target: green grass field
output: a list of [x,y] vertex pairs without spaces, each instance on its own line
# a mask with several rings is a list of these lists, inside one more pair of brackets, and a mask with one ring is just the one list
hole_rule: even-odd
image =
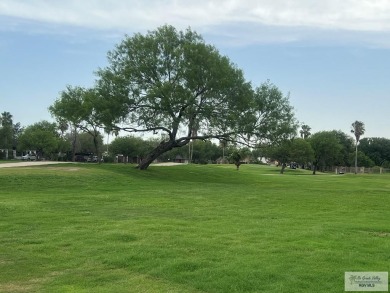
[[287,170],[286,175],[279,175],[276,167],[245,165],[238,172],[233,165],[188,165],[169,167],[152,166],[146,171],[135,170],[131,165],[109,165],[68,164],[56,166],[11,168],[0,169],[0,292],[274,292],[344,292],[344,271],[390,271],[390,175],[313,175],[301,170]]

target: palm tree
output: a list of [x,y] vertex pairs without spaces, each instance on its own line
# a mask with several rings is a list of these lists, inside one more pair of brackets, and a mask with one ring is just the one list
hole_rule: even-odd
[[[193,121],[192,126],[190,132],[190,137],[196,137],[198,136],[198,132],[200,127],[199,120],[195,119],[191,120]],[[193,152],[194,143],[194,139],[191,139],[188,145],[189,145],[189,155],[188,162],[190,163],[192,162]]]
[[301,127],[300,133],[301,137],[301,138],[306,139],[312,134],[310,133],[311,127],[307,126],[309,125],[303,124]]
[[1,124],[3,127],[10,126],[14,123],[13,122],[12,117],[13,117],[10,112],[6,112],[6,111],[2,113],[1,114],[1,119],[0,117]]
[[357,121],[353,122],[351,126],[352,126],[351,133],[354,133],[355,137],[355,174],[357,174],[357,158],[358,144],[360,140],[360,137],[364,134],[365,130],[365,126],[363,122],[355,120]]
[[2,137],[2,141],[1,143],[3,148],[8,149],[12,147],[13,129],[13,123],[12,116],[10,112],[2,112],[0,118],[0,128],[2,131],[1,135]]

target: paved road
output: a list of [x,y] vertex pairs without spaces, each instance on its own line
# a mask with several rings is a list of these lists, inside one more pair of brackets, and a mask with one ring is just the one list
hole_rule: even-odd
[[2,163],[0,164],[0,168],[17,167],[36,166],[42,165],[61,164],[65,163],[69,164],[71,162],[66,162],[48,161],[21,161],[17,162],[7,163]]

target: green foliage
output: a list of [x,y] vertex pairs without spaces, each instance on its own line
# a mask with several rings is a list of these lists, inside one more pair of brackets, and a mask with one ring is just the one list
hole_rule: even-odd
[[97,155],[102,153],[103,143],[103,138],[100,133],[98,134],[96,139],[97,143],[98,150],[96,152],[96,148],[94,138],[88,133],[79,133],[78,135],[77,133],[76,146],[76,152],[79,153],[93,153]]
[[198,141],[200,140],[192,142],[192,152],[193,150],[192,161],[194,163],[201,163],[216,162],[218,158],[222,157],[222,150],[215,144],[210,141],[206,140],[207,141]]
[[349,166],[353,165],[353,163],[350,159],[351,154],[354,153],[354,148],[355,150],[353,139],[348,135],[341,131],[335,131],[334,129],[333,133],[336,137],[342,147],[339,154],[334,162],[335,165],[345,166]]
[[334,132],[330,131],[322,131],[316,133],[312,135],[309,141],[311,145],[314,152],[314,159],[313,163],[314,167],[313,173],[314,175],[319,167],[332,166],[337,161],[340,155],[342,150],[342,146]]
[[47,121],[41,121],[27,127],[20,136],[19,151],[35,150],[40,157],[53,158],[58,151],[61,139],[57,131],[57,126],[55,123],[51,123]]
[[284,140],[277,144],[270,146],[266,149],[266,154],[270,159],[278,161],[281,166],[281,173],[284,174],[284,169],[286,165],[292,162],[297,163],[301,165],[305,165],[308,163],[313,161],[314,157],[314,152],[309,142],[304,139],[300,138],[297,138],[289,140]]
[[256,144],[263,143],[273,143],[290,138],[296,134],[298,124],[294,116],[293,108],[289,103],[289,96],[285,97],[281,91],[274,85],[268,81],[267,81],[255,89],[254,97],[254,101],[252,105],[248,105],[248,111],[253,114],[254,122],[253,124],[248,124],[249,127],[254,127],[248,132],[254,134],[255,142]]
[[304,123],[301,127],[301,129],[299,133],[300,133],[301,138],[305,139],[309,138],[311,134],[310,129],[311,131],[311,127],[305,124]]
[[13,132],[13,127],[12,115],[8,112],[3,112],[2,114],[1,112],[0,123],[0,148],[6,149],[10,149],[12,148]]
[[140,165],[141,170],[147,168],[152,161],[171,149],[181,147],[193,140],[205,140],[213,138],[235,140],[274,140],[294,131],[296,127],[292,109],[288,101],[275,86],[268,82],[253,91],[250,83],[246,82],[241,71],[225,57],[220,55],[216,48],[205,43],[201,36],[189,29],[185,31],[178,31],[171,26],[163,26],[144,35],[136,34],[132,37],[127,37],[108,54],[109,66],[98,71],[96,112],[100,120],[107,128],[132,132],[155,132],[165,133],[167,140],[157,146]]
[[73,158],[76,151],[77,138],[79,130],[89,134],[92,138],[93,144],[93,152],[100,156],[101,150],[101,137],[99,129],[100,125],[95,107],[97,102],[96,98],[96,93],[94,89],[87,89],[80,87],[74,87],[68,86],[66,90],[61,92],[61,96],[49,108],[49,112],[57,119],[62,135],[68,128],[68,124],[71,124],[72,142],[72,148]]
[[235,150],[230,156],[230,158],[236,166],[237,168],[238,171],[241,164],[242,155],[239,150]]
[[[375,166],[375,162],[372,160],[365,154],[361,151],[358,151],[357,156],[357,165],[361,167],[373,167]],[[349,162],[350,162],[350,166],[354,164],[355,159],[355,155],[354,153],[350,153]]]
[[[279,164],[283,166],[289,162],[291,162],[291,151],[292,141],[290,140],[284,140],[277,144],[269,146],[266,150],[266,154],[269,159],[278,161]],[[284,168],[282,168],[281,173],[283,173]]]
[[388,168],[390,167],[390,139],[384,138],[372,137],[374,138],[364,138],[360,140],[359,149],[366,155],[378,166],[382,166]]
[[5,111],[1,113],[0,118],[0,149],[5,149],[12,150],[10,149],[15,148],[18,144],[19,137],[22,131],[22,129],[20,123],[14,123],[13,121],[13,117],[10,112]]
[[84,107],[84,98],[86,90],[81,87],[77,87],[67,86],[66,90],[62,91],[59,98],[49,108],[49,112],[55,117],[63,124],[65,121],[75,127],[81,124],[84,118],[88,115],[86,107]]
[[351,128],[352,126],[351,133],[355,134],[356,144],[360,141],[360,137],[365,133],[365,126],[363,122],[359,121],[356,121],[352,123]]
[[[243,110],[243,103],[249,98],[250,90],[249,84],[245,83],[241,71],[235,68],[226,57],[222,57],[214,47],[205,44],[201,36],[190,30],[179,32],[171,26],[164,26],[145,35],[136,34],[132,37],[127,37],[108,55],[110,66],[97,72],[100,78],[98,84],[101,100],[99,104],[101,117],[105,124],[112,125],[129,118],[138,131],[162,131],[175,139],[180,126],[189,137],[196,123],[200,125],[205,121],[209,122],[208,129],[209,135],[218,135],[222,129],[226,131],[233,123],[229,118],[238,117],[237,110]],[[188,140],[178,138],[177,144]],[[124,129],[132,130],[131,126]]]
[[290,160],[297,163],[301,165],[305,165],[313,161],[314,157],[314,152],[310,144],[307,140],[301,138],[297,138],[293,140],[292,141],[292,142],[290,150]]
[[[238,142],[253,145],[278,141],[295,134],[297,126],[293,110],[289,103],[289,96],[285,97],[277,87],[269,82],[264,83],[255,89],[245,80],[242,72],[226,57],[221,55],[216,48],[205,43],[202,37],[190,29],[178,31],[172,26],[165,25],[144,35],[136,34],[131,37],[127,36],[108,55],[108,66],[97,71],[98,78],[95,88],[89,89],[68,86],[61,96],[49,109],[64,130],[67,122],[74,132],[73,153],[75,152],[75,137],[78,129],[90,133],[96,142],[99,127],[103,127],[108,132],[147,132],[161,135],[166,138],[154,147],[143,159],[138,168],[146,169],[151,162],[173,149],[182,147],[195,140],[206,140],[215,139]],[[190,157],[194,156],[197,161],[204,161],[208,158],[202,158],[191,152],[192,145],[189,152]],[[206,156],[215,159],[215,153]]]
[[360,137],[364,134],[365,130],[365,127],[363,122],[359,121],[354,121],[356,122],[353,122],[351,126],[352,126],[351,132],[354,133],[356,141],[355,146],[355,174],[357,173],[358,159],[358,144],[360,140]]
[[111,153],[115,155],[120,154],[127,156],[132,160],[134,158],[142,158],[149,152],[153,149],[153,142],[145,140],[141,138],[132,136],[127,136],[125,137],[116,137],[111,143],[109,148]]

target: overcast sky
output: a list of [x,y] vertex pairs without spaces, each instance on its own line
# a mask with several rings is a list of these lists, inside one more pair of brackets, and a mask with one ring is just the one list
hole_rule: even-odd
[[158,1],[104,0],[0,0],[0,112],[9,111],[14,117],[14,121],[26,126],[44,119],[51,120],[47,109],[68,85],[93,86],[95,78],[94,71],[106,65],[106,55],[126,34],[143,33],[165,24],[173,25],[180,29],[191,28],[201,34],[207,42],[216,46],[223,55],[227,55],[244,72],[247,79],[256,86],[269,79],[286,94],[290,93],[290,102],[294,106],[298,120],[312,127],[313,132],[324,130],[341,130],[349,134],[352,122],[359,120],[366,124],[366,137],[390,137],[389,117],[390,105],[390,0],[326,0],[320,1],[306,0],[206,1],[166,0]]

